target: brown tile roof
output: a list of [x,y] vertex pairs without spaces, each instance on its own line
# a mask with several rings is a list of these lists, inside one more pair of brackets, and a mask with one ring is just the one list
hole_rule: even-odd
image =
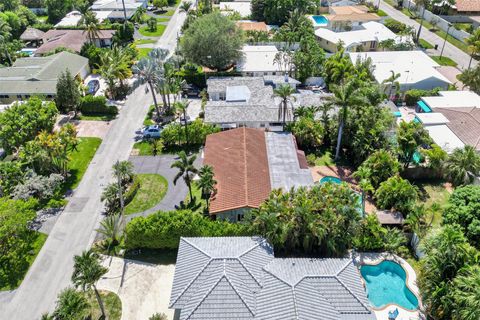
[[[36,50],[35,54],[41,54],[49,52],[59,47],[64,47],[72,50],[79,53],[83,45],[83,44],[87,42],[87,33],[82,30],[56,30],[52,29],[45,33],[43,37],[43,45]],[[116,31],[113,30],[99,30],[99,39],[111,39]]]
[[42,31],[34,28],[28,27],[27,28],[27,29],[21,34],[20,39],[24,41],[40,40],[44,38],[45,32]]
[[268,31],[267,26],[264,22],[244,21],[238,21],[237,24],[238,27],[244,31],[262,31],[266,32]]
[[362,13],[366,13],[369,11],[368,7],[367,7],[363,5],[360,5],[356,6],[333,6],[329,8],[330,12],[333,14],[343,14]]
[[369,21],[378,21],[382,19],[376,14],[368,12],[368,8],[365,6],[359,5],[361,6],[341,6],[335,7],[337,6],[330,7],[330,14],[325,16],[329,21],[362,21],[368,22]]
[[457,0],[456,3],[456,7],[458,12],[480,12],[480,0]]
[[447,125],[458,137],[464,143],[472,146],[478,151],[480,151],[480,108],[474,107],[465,107],[457,108],[434,108],[433,111],[436,112],[440,112],[450,121]]
[[210,205],[210,213],[215,214],[221,212],[245,207],[256,208],[267,198],[271,190],[269,170],[265,137],[265,130],[248,128],[238,128],[209,135],[206,140],[204,163],[212,166],[214,171],[215,176],[217,192],[212,198]]

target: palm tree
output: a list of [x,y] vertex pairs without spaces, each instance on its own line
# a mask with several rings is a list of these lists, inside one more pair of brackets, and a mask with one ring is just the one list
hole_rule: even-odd
[[470,53],[470,59],[468,69],[472,68],[471,67],[471,64],[474,56],[480,54],[480,30],[478,27],[473,34],[469,37],[466,40]]
[[126,49],[118,46],[113,46],[111,50],[102,51],[99,58],[99,62],[97,65],[98,70],[101,75],[106,81],[109,93],[112,98],[115,98],[116,92],[115,93],[116,83],[119,79],[121,86],[124,80],[130,77],[132,74],[130,67],[131,59]]
[[418,6],[422,6],[422,12],[419,29],[418,30],[416,39],[416,43],[418,43],[423,25],[425,12],[426,11],[426,7],[430,5],[431,0],[416,0],[416,5]]
[[102,318],[105,319],[106,316],[104,307],[103,302],[95,284],[108,270],[108,269],[102,266],[100,262],[100,257],[94,252],[91,249],[83,251],[81,255],[76,255],[74,258],[74,270],[72,276],[72,280],[73,284],[77,287],[81,287],[83,291],[93,289],[102,314]]
[[467,145],[462,149],[455,149],[445,162],[445,170],[446,174],[453,183],[455,185],[462,185],[472,183],[474,177],[480,174],[480,155],[476,151],[474,147]]
[[118,194],[120,200],[121,218],[121,225],[124,226],[124,207],[125,207],[123,195],[123,186],[131,180],[133,176],[133,164],[128,161],[120,161],[116,160],[118,161],[112,167],[114,176],[117,180]]
[[452,296],[455,302],[456,306],[453,319],[475,320],[480,318],[480,266],[476,265],[472,265],[465,268],[460,271],[458,276],[454,279],[453,292]]
[[282,100],[279,107],[279,118],[282,122],[283,130],[285,130],[286,118],[288,113],[290,112],[288,107],[291,102],[291,98],[295,99],[296,98],[290,96],[296,91],[290,85],[286,85],[284,84],[274,89],[274,95],[280,97]]
[[188,1],[185,1],[184,3],[183,1],[179,7],[179,11],[182,12],[188,13],[192,7],[193,3]]
[[183,177],[184,180],[189,190],[190,201],[193,201],[193,197],[191,188],[192,174],[195,174],[199,171],[194,167],[194,162],[196,159],[196,155],[192,155],[191,157],[187,157],[186,153],[182,150],[178,155],[179,159],[172,164],[170,168],[177,168],[179,171],[173,181],[175,185],[179,178]]
[[339,127],[338,131],[336,151],[335,156],[335,160],[338,160],[340,155],[341,144],[344,126],[347,119],[347,109],[356,105],[360,104],[364,104],[366,102],[361,92],[357,82],[353,79],[343,85],[339,86],[333,86],[333,92],[334,96],[330,98],[330,104],[338,106],[342,108],[342,109],[338,117],[339,119]]
[[146,12],[146,9],[143,7],[139,7],[136,11],[134,15],[132,16],[131,20],[134,22],[139,24],[143,22],[143,17]]
[[132,68],[133,73],[136,74],[138,78],[147,83],[150,89],[153,99],[157,115],[156,120],[158,122],[161,113],[160,112],[158,104],[155,93],[155,88],[154,84],[157,83],[162,76],[161,71],[151,58],[143,58],[137,63]]
[[94,44],[94,40],[99,38],[100,31],[99,27],[100,25],[98,20],[96,17],[95,13],[89,10],[82,17],[80,22],[79,22],[84,28],[84,29],[83,33],[87,33],[87,37],[90,44]]
[[118,214],[107,216],[104,220],[100,222],[100,228],[96,230],[98,232],[103,235],[107,238],[108,246],[108,252],[111,247],[115,247],[119,242],[121,234],[121,220]]
[[183,101],[178,101],[175,105],[175,109],[179,110],[183,115],[184,124],[185,130],[186,147],[188,147],[189,142],[188,131],[188,125],[187,116],[186,112],[190,102],[187,100],[181,100]]
[[90,306],[84,294],[84,293],[78,291],[73,288],[66,288],[59,294],[55,310],[52,318],[48,314],[42,317],[42,319],[46,319],[75,320],[84,320],[89,316],[89,312]]
[[165,61],[169,55],[169,51],[165,49],[159,48],[155,48],[149,53],[149,57],[153,60],[154,64],[159,68],[160,72],[160,76],[157,80],[156,85],[157,90],[161,93],[164,107],[168,106],[167,102],[168,88],[168,82],[166,79]]
[[206,201],[207,205],[207,209],[208,208],[211,195],[216,191],[215,186],[217,182],[214,178],[213,166],[205,165],[200,168],[199,175],[200,179],[198,182],[198,184],[202,191],[202,196]]
[[391,76],[386,79],[382,81],[382,84],[389,84],[389,86],[385,86],[385,92],[388,87],[389,89],[389,94],[388,96],[390,100],[391,98],[392,92],[393,86],[394,88],[395,86],[397,93],[400,88],[400,84],[397,80],[401,77],[401,74],[399,73],[395,73],[392,69],[391,72]]

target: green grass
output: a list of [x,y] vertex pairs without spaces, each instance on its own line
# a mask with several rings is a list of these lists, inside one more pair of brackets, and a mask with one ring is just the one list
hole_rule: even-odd
[[458,30],[462,30],[466,32],[470,33],[470,28],[471,30],[472,24],[470,23],[454,23],[454,28]]
[[70,161],[68,167],[70,174],[66,181],[65,186],[65,190],[72,190],[76,188],[80,182],[84,174],[87,169],[89,164],[96,152],[102,141],[100,138],[90,137],[83,137],[78,139],[79,141],[77,146],[77,150],[71,152],[70,157]]
[[48,18],[48,16],[46,15],[37,15],[37,19],[41,21],[42,22],[46,22]]
[[433,60],[442,66],[451,66],[456,67],[457,65],[457,63],[451,59],[447,57],[443,56],[442,57],[438,56],[430,56]]
[[441,213],[447,204],[449,199],[450,195],[449,191],[444,187],[444,181],[418,181],[414,183],[419,189],[420,193],[420,197],[418,203],[419,205],[423,204],[427,208],[431,207],[435,203],[439,205],[440,209],[432,215],[434,216],[427,219],[429,221],[432,217],[432,225],[434,228],[439,226],[441,222],[442,218]]
[[153,155],[153,153],[151,145],[148,141],[139,141],[134,144],[133,149],[138,149],[138,155],[141,156],[149,156]]
[[157,17],[156,19],[158,23],[163,22],[168,22],[170,19],[171,18]]
[[434,47],[434,46],[425,40],[421,38],[419,40],[419,45],[424,49],[433,49]]
[[153,51],[152,50],[152,48],[137,48],[138,52],[137,60],[138,58],[139,60],[143,58],[148,56],[149,52]]
[[382,10],[380,10],[380,9],[376,12],[378,16],[383,17],[389,16],[388,15],[388,14]]
[[149,109],[143,123],[144,126],[154,125],[155,123],[152,119],[153,114],[155,110],[155,105],[151,105],[149,108]]
[[175,10],[176,9],[173,9],[168,11],[165,13],[161,15],[165,16],[172,16],[174,14]]
[[194,181],[191,186],[192,188],[192,195],[194,199],[192,203],[189,192],[187,192],[183,206],[195,212],[203,213],[206,212],[207,208],[206,200],[202,198],[202,194],[201,189]]
[[135,46],[136,45],[151,44],[156,43],[156,40],[152,39],[138,39],[134,41]]
[[168,188],[168,182],[163,176],[155,174],[137,174],[137,176],[140,181],[140,187],[133,199],[125,208],[125,214],[130,214],[144,211],[153,207],[161,201],[165,195]]
[[315,164],[317,166],[331,166],[335,165],[335,162],[334,162],[332,153],[329,151],[325,151],[324,153],[320,154],[318,154],[316,159]]
[[156,37],[160,37],[163,33],[165,30],[166,26],[161,24],[157,24],[157,30],[152,32],[150,31],[149,30],[147,25],[146,27],[146,25],[139,28],[139,33],[144,36]]
[[[110,320],[120,320],[122,313],[122,304],[120,299],[117,294],[113,293],[113,292],[101,290],[100,295],[102,298],[104,304],[105,310],[107,316],[106,318]],[[91,307],[90,306],[90,311],[91,319],[94,320],[100,319],[101,313],[95,294],[92,290],[87,293],[87,298]]]
[[32,264],[40,251],[45,242],[47,238],[46,234],[38,232],[34,232],[35,236],[33,240],[32,246],[32,250],[27,258],[28,265],[22,272],[18,273],[18,279],[13,279],[12,283],[16,282],[16,285],[12,286],[7,285],[3,284],[0,285],[0,291],[5,290],[12,290],[16,288],[20,285],[24,278],[29,268]]
[[79,118],[79,120],[100,121],[110,121],[116,118],[116,115],[114,114],[83,114],[77,118]]

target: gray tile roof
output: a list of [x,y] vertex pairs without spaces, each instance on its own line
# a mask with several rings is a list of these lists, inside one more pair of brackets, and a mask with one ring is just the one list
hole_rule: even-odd
[[272,247],[261,237],[231,237],[229,238],[181,238],[170,303],[170,308],[181,309],[180,320],[193,319],[222,319],[269,320],[273,319],[322,320],[374,320],[375,316],[370,309],[364,288],[360,279],[360,273],[353,263],[352,259],[330,259],[290,258],[284,259],[274,258]]

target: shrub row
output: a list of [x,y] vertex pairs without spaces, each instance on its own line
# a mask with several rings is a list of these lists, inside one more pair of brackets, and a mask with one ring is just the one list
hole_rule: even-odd
[[130,185],[128,189],[125,193],[124,195],[124,199],[125,205],[126,205],[132,201],[138,191],[140,187],[140,181],[138,177],[138,176],[135,175],[133,178],[132,184]]
[[128,223],[126,227],[126,247],[130,249],[137,248],[164,249],[178,249],[180,237],[204,237],[227,236],[234,236],[249,235],[248,229],[245,225],[239,224],[235,224],[223,221],[213,221],[197,213],[187,210],[159,212],[147,217],[139,217],[135,218]]
[[440,88],[435,88],[431,90],[412,89],[405,92],[405,101],[408,106],[413,106],[419,101],[421,97],[426,96],[438,96],[438,92],[442,89]]
[[106,98],[103,96],[96,96],[88,95],[83,97],[80,104],[80,111],[84,114],[112,114],[114,115],[118,113],[118,110],[116,106],[108,106],[106,103]]

